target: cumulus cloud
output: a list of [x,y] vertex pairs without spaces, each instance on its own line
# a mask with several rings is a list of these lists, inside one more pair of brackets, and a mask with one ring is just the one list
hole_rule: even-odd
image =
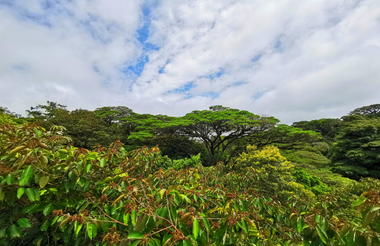
[[0,55],[0,104],[18,112],[46,100],[54,100],[72,107],[94,108],[103,105],[126,105],[139,112],[158,113],[176,115],[217,104],[250,110],[256,113],[276,116],[285,122],[325,117],[339,117],[356,107],[380,102],[380,60],[380,4],[379,0],[339,0],[301,1],[291,0],[219,1],[195,0],[172,1],[168,0],[128,1],[85,0],[71,1],[54,1],[32,0],[25,4],[22,0],[10,1],[3,0],[0,4]]

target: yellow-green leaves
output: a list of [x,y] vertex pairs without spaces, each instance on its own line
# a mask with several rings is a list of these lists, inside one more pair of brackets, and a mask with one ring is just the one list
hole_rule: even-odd
[[135,239],[133,240],[138,239],[144,239],[144,234],[137,232],[133,232],[129,233],[127,238],[130,239]]
[[200,227],[199,222],[197,218],[193,218],[193,222],[192,231],[194,238],[197,239],[200,231]]
[[43,176],[39,178],[39,184],[40,188],[44,188],[47,184],[49,181],[49,176]]

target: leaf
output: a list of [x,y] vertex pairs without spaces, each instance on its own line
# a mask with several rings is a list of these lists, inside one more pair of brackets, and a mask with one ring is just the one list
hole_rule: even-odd
[[123,223],[127,225],[128,225],[129,219],[129,213],[127,213],[123,215]]
[[6,236],[6,229],[4,228],[2,229],[0,229],[0,239],[3,238],[7,237]]
[[97,233],[97,227],[96,225],[91,223],[87,223],[86,228],[87,234],[88,236],[91,240],[96,237]]
[[167,245],[167,244],[170,240],[172,237],[173,236],[167,233],[165,233],[162,240],[162,245]]
[[17,220],[17,225],[18,223],[19,227],[25,229],[23,228],[28,228],[32,227],[32,225],[28,218],[21,218]]
[[24,146],[20,145],[22,146],[18,146],[11,150],[9,153],[10,154],[17,152],[27,147],[25,146]]
[[13,184],[14,180],[14,178],[12,174],[9,174],[5,177],[7,178],[5,179],[7,184],[9,185]]
[[44,188],[47,184],[49,180],[49,176],[42,176],[41,178],[40,176],[39,183],[40,188]]
[[127,238],[130,239],[144,239],[144,234],[137,232],[131,232],[133,233],[129,233]]
[[151,238],[148,243],[149,246],[161,246],[161,244],[160,240],[159,240],[156,238]]
[[76,237],[80,234],[79,233],[81,230],[83,226],[83,224],[81,224],[76,221],[74,223],[74,233]]
[[47,231],[50,223],[49,220],[48,220],[44,221],[44,223],[40,226],[40,230],[43,231]]
[[9,229],[9,233],[11,238],[21,237],[21,234],[19,228],[14,224],[10,226]]
[[319,235],[319,237],[324,244],[327,244],[328,238],[327,234],[326,233],[320,226],[316,226],[316,230],[318,235]]
[[192,230],[194,238],[197,239],[199,234],[200,229],[199,224],[199,223],[198,219],[194,218],[193,221],[193,225]]
[[53,209],[53,204],[51,203],[47,205],[43,210],[43,214],[46,216],[50,214]]
[[162,199],[166,191],[166,189],[161,189],[159,192],[160,198]]
[[352,203],[352,207],[356,207],[362,205],[367,199],[366,197],[362,196],[360,196],[357,200]]
[[102,158],[99,163],[100,167],[104,168],[103,167],[105,166],[106,162],[107,161],[103,158]]
[[3,191],[1,187],[0,188],[0,201],[3,201],[5,197],[5,193]]
[[24,169],[21,175],[21,179],[20,177],[19,184],[20,186],[24,186],[24,185],[28,184],[33,175],[33,168],[30,164],[26,169]]
[[47,166],[48,162],[48,158],[45,156],[41,156],[40,161],[44,166]]
[[91,167],[92,167],[90,163],[89,162],[86,166],[86,170],[85,168],[87,174],[88,173],[91,171]]
[[34,201],[38,201],[40,199],[38,191],[32,188],[27,188],[26,187],[25,192],[29,200],[33,202]]
[[187,196],[183,194],[179,194],[179,196],[180,196],[182,200],[186,201],[187,203],[191,203],[191,201]]
[[140,240],[136,240],[138,241],[134,241],[131,245],[132,246],[136,246],[142,241]]
[[137,215],[136,210],[132,210],[131,215],[131,222],[133,226],[136,226],[137,220]]
[[208,233],[209,231],[210,233],[211,227],[210,229],[210,225],[208,221],[204,216],[206,215],[202,214],[202,220],[204,227]]

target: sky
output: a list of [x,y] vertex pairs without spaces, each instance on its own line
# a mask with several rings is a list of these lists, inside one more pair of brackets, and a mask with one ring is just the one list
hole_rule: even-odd
[[123,105],[139,113],[182,115],[194,110],[205,109],[212,105],[220,105],[247,110],[257,114],[275,116],[285,123],[322,118],[337,118],[361,106],[380,103],[380,0],[374,0],[200,0],[30,0],[0,0],[0,105],[14,112],[23,113],[32,106],[43,104],[48,100],[67,105],[69,109],[83,108],[92,109],[103,106]]

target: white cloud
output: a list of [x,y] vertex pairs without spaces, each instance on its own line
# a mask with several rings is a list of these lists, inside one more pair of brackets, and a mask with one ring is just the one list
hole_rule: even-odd
[[[179,114],[216,104],[246,109],[258,113],[274,115],[287,122],[324,117],[339,117],[356,107],[372,103],[379,103],[380,75],[380,63],[377,58],[380,54],[380,2],[376,0],[329,0],[307,1],[286,0],[224,1],[191,0],[185,1],[128,1],[84,0],[69,2],[46,9],[42,1],[34,0],[23,6],[17,1],[18,7],[12,8],[0,5],[0,55],[0,104],[19,112],[28,107],[47,100],[56,100],[73,107],[93,108],[102,105],[127,105],[139,112]],[[148,42],[159,46],[160,50],[144,50],[144,45],[138,42],[136,32],[143,24],[142,4],[151,9]],[[142,55],[150,57],[139,77],[124,74],[120,68],[135,64]],[[44,26],[21,18],[20,8],[43,17],[52,25]],[[168,93],[190,82],[195,86],[182,93]],[[206,76],[219,73],[219,77]],[[211,93],[219,97],[207,97]]]

